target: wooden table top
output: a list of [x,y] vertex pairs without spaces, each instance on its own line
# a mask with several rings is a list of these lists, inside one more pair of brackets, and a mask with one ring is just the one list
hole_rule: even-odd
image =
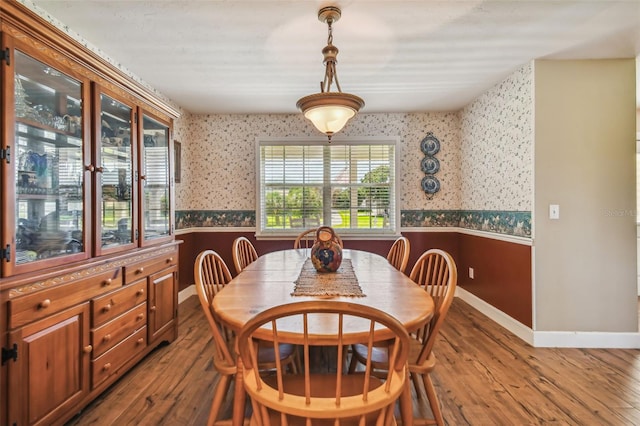
[[[359,284],[365,296],[361,297],[335,296],[292,296],[295,286],[294,282],[298,277],[304,263],[310,254],[308,249],[292,249],[269,253],[259,257],[214,297],[213,304],[214,311],[225,324],[236,331],[240,330],[245,323],[256,314],[272,307],[299,301],[314,300],[325,300],[342,301],[374,307],[387,313],[399,320],[409,331],[416,330],[433,316],[434,304],[429,294],[403,274],[391,266],[385,258],[379,255],[363,251],[344,249],[342,259],[350,259]],[[368,335],[368,323],[352,319],[345,319],[345,328],[349,334],[345,339],[345,343],[362,341],[362,337]],[[310,322],[310,332],[321,345],[323,335],[335,335],[336,325],[318,318]],[[287,339],[292,343],[302,343],[295,339],[300,335],[293,332]],[[277,326],[281,335],[286,335],[287,324]],[[291,324],[291,330],[299,330],[299,324]],[[264,338],[269,338],[270,334],[265,334]]]

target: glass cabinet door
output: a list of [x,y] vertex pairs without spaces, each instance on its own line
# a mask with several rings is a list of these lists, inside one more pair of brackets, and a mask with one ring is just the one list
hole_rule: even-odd
[[142,126],[142,136],[139,144],[141,148],[141,186],[142,222],[141,226],[142,244],[162,238],[171,235],[170,187],[169,172],[169,126],[146,115],[143,115]]
[[[9,208],[15,210],[7,217],[9,226],[13,223],[15,250],[10,259],[10,273],[37,268],[27,266],[40,262],[44,265],[60,264],[73,259],[87,257],[84,192],[85,176],[84,160],[85,150],[83,134],[84,125],[83,99],[88,93],[87,83],[14,48],[13,69],[13,86],[12,94],[7,94],[6,99],[13,100],[15,118],[14,141],[11,147],[10,181],[3,184],[10,193],[6,198]],[[11,243],[5,234],[4,240]]]
[[96,178],[96,212],[98,216],[97,223],[96,254],[103,254],[121,250],[135,245],[136,241],[134,230],[136,226],[135,222],[133,189],[134,165],[133,146],[135,146],[134,133],[132,128],[134,107],[126,104],[103,92],[96,89],[98,94],[99,128],[97,157]]

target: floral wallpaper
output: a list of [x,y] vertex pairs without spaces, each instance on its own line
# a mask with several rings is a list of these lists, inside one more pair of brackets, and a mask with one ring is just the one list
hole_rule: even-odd
[[532,97],[533,77],[532,63],[529,63],[480,96],[461,111],[460,135],[461,147],[461,167],[464,172],[461,178],[461,209],[472,210],[488,210],[531,211],[533,200],[533,101]]
[[[399,136],[400,165],[398,183],[402,227],[457,227],[531,238],[532,174],[533,137],[532,128],[532,66],[528,63],[458,112],[442,113],[417,113],[359,114],[343,131],[342,136]],[[318,136],[317,131],[298,114],[280,115],[207,115],[187,116],[184,137],[189,143],[183,146],[183,163],[189,166],[182,171],[182,183],[177,185],[177,229],[204,226],[255,226],[256,173],[255,154],[256,137]],[[440,169],[436,176],[442,185],[430,201],[419,185],[423,175],[419,163],[424,156],[419,144],[428,132],[432,132],[440,140],[441,148],[438,157]]]
[[[183,139],[181,183],[176,185],[176,209],[189,211],[196,210],[256,210],[256,162],[255,155],[256,137],[318,137],[322,135],[299,114],[257,114],[253,115],[192,115],[179,119],[187,124],[179,124],[184,130],[178,140]],[[460,157],[458,134],[459,121],[457,113],[421,113],[413,114],[391,113],[387,114],[360,114],[347,125],[341,136],[382,136],[399,137],[399,158],[398,191],[401,209],[455,209],[459,207]],[[420,182],[424,174],[420,168],[420,162],[424,155],[420,149],[420,142],[429,131],[434,133],[441,142],[441,149],[438,155],[440,170],[437,176],[443,188],[429,201],[420,187]]]
[[[401,227],[457,227],[525,237],[531,237],[532,159],[532,128],[531,65],[522,68],[481,96],[460,112],[438,113],[417,113],[359,114],[343,131],[342,136],[399,136],[399,161],[398,186],[401,214]],[[176,133],[184,140],[182,156],[182,182],[176,185],[176,224],[178,229],[206,226],[255,227],[256,174],[255,151],[256,139],[262,137],[319,137],[318,132],[298,114],[262,114],[258,115],[186,115],[176,122]],[[440,168],[437,177],[442,189],[429,199],[419,185],[424,174],[419,165],[424,156],[419,144],[428,132],[432,132],[440,142],[438,157]]]

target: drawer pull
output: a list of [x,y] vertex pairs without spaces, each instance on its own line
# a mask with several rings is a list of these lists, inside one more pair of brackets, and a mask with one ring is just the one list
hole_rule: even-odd
[[138,274],[140,274],[144,272],[144,268],[142,267],[141,267],[137,269],[135,273]]
[[144,314],[140,313],[142,314],[140,314],[137,316],[137,320],[139,321],[144,319]]
[[46,299],[39,303],[38,308],[39,309],[45,309],[49,307],[51,303],[51,301],[50,299]]
[[103,286],[107,286],[111,285],[112,281],[112,279],[110,278],[108,279],[103,282]]
[[169,257],[167,260],[167,263],[169,263],[173,262],[174,258],[173,260],[173,257]]
[[106,363],[105,365],[104,363],[103,370],[104,371],[108,371],[111,367],[111,363]]
[[103,338],[104,343],[105,342],[109,342],[111,340],[111,336],[110,334],[106,334]]
[[136,293],[137,296],[140,296],[144,294],[144,289],[139,289]]
[[83,348],[84,353],[89,353],[91,352],[93,348],[92,349],[92,345],[88,345]]
[[102,310],[104,311],[102,312],[109,312],[111,310],[112,306],[111,304],[108,304],[104,306]]
[[156,310],[156,306],[152,306],[149,308],[150,312],[155,312]]
[[137,340],[137,344],[139,345],[144,343],[144,338],[140,338]]

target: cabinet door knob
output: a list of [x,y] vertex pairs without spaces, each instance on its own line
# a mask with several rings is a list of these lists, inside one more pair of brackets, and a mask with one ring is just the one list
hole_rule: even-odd
[[83,348],[84,353],[89,353],[91,352],[93,348],[92,349],[92,345],[88,345]]
[[110,334],[106,334],[103,338],[103,341],[106,342],[110,341],[111,340],[111,336]]
[[140,313],[142,314],[140,314],[137,316],[137,320],[143,320],[144,318],[144,314]]
[[155,312],[156,310],[156,306],[152,306],[149,308],[150,312]]
[[102,167],[95,167],[95,171],[98,172],[102,173],[104,170],[104,168]]
[[49,307],[51,303],[51,301],[50,299],[46,299],[39,303],[38,308],[39,309],[45,309]]
[[89,164],[91,165],[86,165],[85,168],[87,171],[94,172],[95,170],[95,169],[94,165]]
[[103,370],[104,371],[108,371],[111,367],[111,363],[106,363],[105,365],[104,363]]
[[107,279],[103,282],[103,286],[108,286],[112,283],[112,279],[110,278],[108,279]]
[[144,338],[139,338],[137,341],[138,346],[139,344],[143,344],[144,342]]
[[144,289],[139,289],[136,293],[137,296],[140,296],[144,294]]
[[103,307],[103,312],[109,312],[111,310],[112,306],[111,304],[108,304]]

